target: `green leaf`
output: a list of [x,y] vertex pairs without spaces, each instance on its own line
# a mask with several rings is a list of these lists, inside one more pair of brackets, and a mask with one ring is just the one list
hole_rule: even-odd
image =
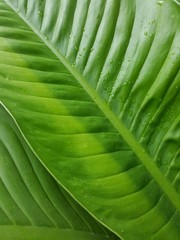
[[57,182],[71,194],[79,204],[83,207],[93,216],[123,239],[167,239],[171,238],[178,240],[180,234],[179,161],[179,96],[180,74],[179,70],[180,54],[180,9],[178,1],[142,1],[138,0],[76,1],[69,0],[59,1],[33,1],[5,1],[1,0],[0,9],[0,49],[1,53],[0,66],[0,100],[15,119],[23,135],[41,162],[55,178]]
[[104,239],[117,239],[101,226],[70,197],[70,195],[61,188],[39,161],[25,141],[15,123],[6,110],[2,106],[0,109],[0,133],[0,174],[1,178],[0,183],[0,190],[1,194],[0,201],[0,239],[6,240],[7,239],[53,239],[53,240],[61,238],[66,240],[75,238],[76,239]]

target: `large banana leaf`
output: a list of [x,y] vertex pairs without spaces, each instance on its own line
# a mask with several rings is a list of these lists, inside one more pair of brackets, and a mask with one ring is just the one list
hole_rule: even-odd
[[[61,234],[65,239],[92,239],[92,232],[96,234],[93,239],[116,238],[98,224],[96,220],[123,239],[127,240],[172,239],[179,240],[180,232],[180,196],[179,123],[180,47],[180,5],[178,1],[130,0],[20,0],[0,0],[0,100],[2,104],[1,115],[1,181],[6,180],[5,189],[2,183],[0,200],[1,204],[0,229],[7,239],[20,239],[16,234],[26,231],[27,239],[31,230],[36,235],[43,233],[49,239],[56,239],[53,235]],[[51,179],[52,184],[39,186],[32,179],[41,179],[41,171],[45,171],[44,179]],[[81,222],[71,209],[68,214],[68,200],[74,205],[76,200],[76,210],[86,223],[81,226]],[[43,194],[48,194],[51,189],[50,197],[58,204],[57,213],[51,202],[42,202]],[[61,216],[63,213],[71,218],[72,224],[67,224]],[[55,183],[41,164],[45,166],[48,172],[56,179]],[[13,210],[12,200],[16,201],[18,208]],[[37,167],[32,174],[32,161]],[[74,229],[74,233],[67,233],[66,229]],[[12,223],[16,226],[9,230]],[[31,180],[35,188],[30,187]],[[22,189],[16,186],[23,184]],[[28,190],[31,195],[25,195]],[[19,167],[17,173],[16,163]],[[49,232],[50,227],[54,233]],[[25,175],[19,175],[25,171]],[[11,195],[9,199],[8,191]]]

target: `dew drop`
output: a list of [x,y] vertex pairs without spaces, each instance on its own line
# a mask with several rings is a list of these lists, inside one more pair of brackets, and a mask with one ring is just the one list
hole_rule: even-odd
[[70,66],[75,67],[76,66],[76,62],[75,62]]
[[157,160],[157,165],[160,166],[161,165],[161,161],[159,157]]
[[162,6],[164,2],[164,0],[158,0],[157,3],[158,5]]
[[128,113],[130,117],[133,115],[133,111],[131,110],[130,109]]
[[150,142],[149,145],[153,145],[154,143],[155,142]]
[[107,80],[108,78],[107,74],[105,74],[104,79]]
[[96,19],[99,19],[100,18],[100,14],[99,13],[96,17]]
[[7,75],[5,76],[5,80],[9,81],[7,80],[9,80],[9,76]]
[[114,99],[115,99],[115,94],[113,94],[115,93],[111,94],[111,98]]
[[148,33],[146,32],[143,33],[145,34],[143,35],[148,36]]
[[41,17],[42,15],[42,11],[39,10],[38,13]]

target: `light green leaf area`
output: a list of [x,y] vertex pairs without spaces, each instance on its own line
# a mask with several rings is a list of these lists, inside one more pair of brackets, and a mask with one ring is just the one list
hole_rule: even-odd
[[[170,239],[179,240],[180,232],[180,181],[179,140],[180,132],[179,123],[180,51],[180,7],[177,1],[124,0],[77,0],[45,0],[12,0],[6,1],[0,0],[0,100],[11,116],[14,120],[0,120],[3,129],[14,121],[16,135],[23,140],[18,143],[7,134],[3,143],[9,144],[8,151],[18,148],[28,148],[29,154],[33,155],[33,163],[43,170],[42,163],[58,183],[46,173],[56,187],[60,184],[65,190],[60,189],[55,199],[64,197],[66,191],[74,198],[73,202],[77,201],[77,207],[84,219],[88,218],[92,226],[97,227],[94,233],[103,234],[93,217],[124,240],[149,240]],[[8,154],[6,148],[2,145],[2,167],[6,161],[11,165],[15,164],[11,160],[12,156]],[[49,220],[43,217],[43,221],[49,221],[57,217],[58,212],[53,209]],[[33,203],[23,208],[30,214],[34,214]],[[45,202],[39,210],[45,215],[49,203]],[[63,239],[73,239],[67,231]],[[7,171],[6,179],[10,178],[11,171]],[[42,201],[42,195],[38,194],[38,201]],[[2,219],[9,217],[4,211]],[[61,208],[65,202],[57,202]],[[37,171],[34,178],[40,178]],[[76,231],[81,224],[77,222]],[[37,222],[41,215],[37,213]],[[1,130],[0,137],[5,136]],[[30,196],[26,204],[32,200]],[[5,169],[1,174],[2,180]],[[31,229],[27,227],[27,234]],[[79,204],[87,211],[82,210]],[[34,188],[33,194],[37,194]],[[43,222],[42,226],[48,226]]]
[[34,240],[43,239],[66,239],[85,239],[89,240],[98,239],[116,239],[115,237],[101,226],[81,207],[71,198],[69,194],[62,189],[43,166],[39,161],[25,141],[16,125],[6,110],[1,105],[0,112],[0,133],[1,131],[0,140],[0,194],[0,239],[15,239],[13,240],[28,239]]

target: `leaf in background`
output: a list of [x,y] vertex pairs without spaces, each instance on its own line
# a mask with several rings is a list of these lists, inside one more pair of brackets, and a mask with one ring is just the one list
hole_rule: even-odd
[[175,1],[140,1],[119,1],[115,0],[103,1],[49,1],[25,1],[5,1],[17,12],[15,13],[5,4],[1,4],[1,58],[0,62],[1,74],[0,84],[1,90],[0,99],[16,120],[23,134],[30,145],[39,158],[61,185],[67,189],[81,205],[100,221],[114,232],[125,239],[167,239],[172,238],[178,240],[180,235],[179,164],[179,98],[178,93],[180,81],[179,69],[180,57],[180,50],[179,3]]
[[23,138],[19,130],[11,117],[1,105],[0,112],[0,133],[1,131],[0,140],[0,193],[0,239],[6,240],[7,239],[61,239],[86,239],[91,240],[98,239],[117,239],[102,227],[71,198],[69,194],[62,189],[42,165],[32,151]]

